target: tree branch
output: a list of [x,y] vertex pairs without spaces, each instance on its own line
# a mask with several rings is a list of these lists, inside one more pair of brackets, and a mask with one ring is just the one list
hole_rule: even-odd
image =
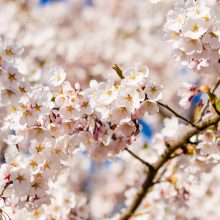
[[[176,112],[170,107],[166,104],[160,103],[162,102],[157,101],[157,104],[165,108],[171,112],[177,117],[181,119],[189,124],[194,127],[198,128],[194,123],[187,119],[182,116]],[[115,66],[112,67],[120,78],[123,79],[125,78],[121,69],[116,63]]]
[[162,102],[157,101],[157,104],[165,108],[171,112],[177,117],[181,119],[192,126],[198,129],[200,128],[195,124],[189,120],[182,116],[176,112],[170,107],[166,104],[160,103]]
[[4,193],[8,186],[12,184],[13,182],[14,181],[10,181],[6,183],[4,187],[2,193],[1,191],[0,197],[2,197]]
[[195,127],[191,128],[184,134],[174,142],[173,141],[170,145],[169,151],[163,152],[165,153],[159,157],[158,161],[153,165],[154,169],[149,169],[149,170],[145,179],[142,185],[138,191],[133,201],[130,206],[125,211],[121,216],[119,220],[128,220],[135,212],[141,203],[145,196],[149,190],[154,184],[154,179],[157,174],[159,170],[171,157],[171,156],[175,150],[186,144],[190,139],[193,136],[198,134],[202,131],[209,127],[217,124],[220,120],[220,116],[216,116],[202,121],[195,126],[199,127],[199,130]]
[[154,169],[154,168],[151,164],[146,161],[145,161],[142,159],[137,155],[127,148],[124,149],[136,159],[138,160],[150,169]]

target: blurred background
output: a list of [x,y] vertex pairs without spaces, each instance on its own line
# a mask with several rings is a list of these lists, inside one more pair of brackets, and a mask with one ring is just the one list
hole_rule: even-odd
[[[19,68],[31,83],[39,81],[43,83],[47,80],[50,69],[57,65],[62,66],[67,73],[67,77],[73,84],[79,82],[83,87],[87,87],[91,78],[100,81],[118,77],[112,69],[115,63],[123,69],[132,66],[136,63],[143,63],[149,67],[151,78],[165,87],[163,102],[168,103],[175,109],[181,113],[188,114],[191,118],[192,109],[186,112],[178,105],[179,99],[176,92],[183,82],[189,82],[193,84],[199,84],[199,77],[188,69],[182,66],[172,58],[172,52],[170,46],[164,39],[163,26],[166,20],[166,14],[173,6],[174,0],[153,1],[147,0],[0,0],[0,36],[1,40],[12,39],[24,46],[25,50]],[[141,184],[145,170],[140,163],[132,160],[125,151],[120,158],[116,158],[114,162],[107,161],[103,164],[98,164],[88,158],[85,153],[80,153],[71,160],[72,165],[67,173],[63,175],[59,182],[61,186],[68,182],[68,190],[77,192],[78,210],[71,213],[73,217],[81,209],[81,216],[89,215],[91,219],[103,219],[114,215],[123,205],[125,190]],[[170,114],[162,109],[160,114],[151,117],[147,116],[140,121],[143,129],[140,137],[131,148],[140,153],[146,160],[153,161],[155,157],[153,150],[145,150],[152,141],[153,134],[163,127],[163,118]],[[204,82],[212,79],[204,76]],[[196,98],[194,104],[199,103]],[[3,149],[5,144],[1,143]],[[215,1],[210,0],[209,4]],[[87,204],[90,208],[85,208]],[[88,219],[83,217],[81,219]]]

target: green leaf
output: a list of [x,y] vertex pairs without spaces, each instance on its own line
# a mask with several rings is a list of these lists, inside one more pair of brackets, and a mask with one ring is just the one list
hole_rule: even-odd
[[220,99],[218,99],[215,101],[215,105],[218,112],[220,112]]
[[209,90],[207,93],[209,97],[211,103],[217,114],[220,115],[220,102],[216,95]]
[[124,79],[125,77],[124,78],[123,73],[120,67],[119,67],[116,63],[114,67],[112,67],[116,72],[121,79]]
[[142,147],[143,149],[147,149],[148,148],[148,144],[146,143],[144,143]]
[[215,105],[215,103],[217,99],[216,95],[212,93],[211,92],[209,89],[207,93],[212,104]]

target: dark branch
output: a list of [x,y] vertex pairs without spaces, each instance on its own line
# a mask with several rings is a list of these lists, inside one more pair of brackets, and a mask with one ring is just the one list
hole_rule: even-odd
[[157,101],[157,104],[165,108],[171,112],[177,117],[181,119],[192,126],[198,129],[199,129],[199,127],[189,120],[182,116],[176,112],[170,107],[166,104],[160,103],[162,102]]
[[0,197],[2,197],[2,196],[7,188],[7,187],[13,183],[14,182],[10,181],[6,183],[4,187],[2,193],[1,191]]
[[215,116],[215,117],[204,120],[197,124],[198,129],[195,127],[191,128],[184,134],[174,142],[169,145],[170,146],[170,150],[165,152],[163,155],[161,155],[157,162],[153,165],[154,169],[149,169],[149,170],[145,179],[142,185],[138,191],[133,201],[130,206],[126,209],[122,215],[119,220],[128,220],[135,212],[150,189],[154,184],[154,180],[161,167],[169,160],[172,158],[172,154],[174,153],[176,149],[180,148],[185,145],[189,141],[191,137],[198,134],[202,131],[206,129],[211,126],[216,125],[218,124],[220,120],[220,116]]
[[127,148],[124,149],[135,158],[138,160],[150,169],[154,169],[154,167],[149,163],[140,158],[140,157]]

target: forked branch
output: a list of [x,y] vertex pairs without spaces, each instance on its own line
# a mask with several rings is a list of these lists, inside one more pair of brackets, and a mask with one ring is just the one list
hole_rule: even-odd
[[220,120],[220,116],[215,116],[215,117],[204,120],[197,124],[196,124],[199,129],[195,127],[190,127],[189,130],[174,142],[170,144],[170,146],[169,151],[166,151],[158,160],[154,165],[154,169],[149,169],[149,170],[145,179],[142,185],[138,191],[133,201],[130,206],[126,209],[122,215],[121,214],[120,220],[127,220],[132,216],[133,216],[135,212],[148,192],[150,188],[154,185],[154,180],[158,172],[163,165],[171,158],[174,151],[184,145],[189,141],[191,137],[198,134],[202,131],[211,126],[216,125],[218,124]]

